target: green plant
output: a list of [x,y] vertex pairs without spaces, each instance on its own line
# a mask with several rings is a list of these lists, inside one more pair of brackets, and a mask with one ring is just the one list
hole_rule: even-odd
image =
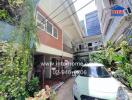
[[132,34],[131,36],[128,37],[131,38],[132,38]]
[[8,16],[8,14],[6,10],[4,9],[2,10],[0,10],[0,20],[3,20],[1,19],[5,20]]
[[107,46],[105,50],[105,54],[107,59],[108,59],[109,63],[110,63],[114,60],[113,57],[114,59],[116,55],[115,51],[115,47],[111,41],[108,41],[107,44]]
[[56,95],[55,91],[51,90],[53,91],[51,91],[50,100],[56,100],[55,97],[56,99]]
[[24,2],[24,0],[8,0],[9,3],[11,7],[17,7],[18,5],[18,7],[22,5]]
[[125,74],[123,70],[121,69],[117,69],[119,70],[116,70],[114,74],[112,75],[119,80],[125,79]]
[[[6,98],[13,98],[11,97],[17,98],[23,95],[25,95],[25,83],[27,78],[26,74],[27,76],[28,69],[27,62],[25,61],[27,58],[27,56],[25,56],[29,53],[27,51],[23,51],[21,46],[20,45],[18,46],[19,50],[18,50],[13,46],[15,45],[11,43],[7,43],[7,46],[5,46],[5,50],[1,53],[1,57],[0,61],[2,70],[1,69],[0,80],[0,90],[2,93],[2,95]],[[24,52],[24,56],[23,54]]]
[[29,82],[26,83],[26,90],[28,95],[33,97],[35,92],[38,92],[39,90],[39,81],[38,77],[36,77],[32,78]]
[[132,75],[130,75],[132,74],[128,75],[127,80],[128,78],[129,85],[131,89],[132,87]]
[[23,9],[21,13],[24,15],[20,17],[22,19],[15,23],[16,30],[13,30],[11,37],[7,42],[8,43],[4,44],[3,43],[4,47],[0,53],[0,69],[1,67],[0,76],[0,95],[5,98],[7,99],[14,98],[12,99],[17,99],[23,96],[27,96],[26,88],[25,86],[27,79],[27,75],[28,71],[32,68],[32,56],[34,48],[34,44],[35,45],[37,41],[36,28],[34,16],[34,11],[33,0],[25,0],[23,4]]
[[116,62],[121,62],[119,63],[121,64],[117,65],[119,70],[118,69],[115,75],[115,77],[121,81],[123,83],[127,85],[127,86],[132,88],[132,79],[131,75],[132,71],[132,65],[130,56],[130,52],[132,51],[131,47],[129,47],[128,43],[126,41],[122,41],[119,46],[118,48],[120,48],[120,53],[117,53],[115,50],[117,49],[113,46],[111,46],[111,43],[109,47],[108,45],[106,49],[107,55],[107,57],[111,63],[112,60]]
[[103,50],[101,51],[94,52],[90,54],[90,62],[94,62],[103,63],[106,67],[110,67],[109,61],[106,59],[105,51]]

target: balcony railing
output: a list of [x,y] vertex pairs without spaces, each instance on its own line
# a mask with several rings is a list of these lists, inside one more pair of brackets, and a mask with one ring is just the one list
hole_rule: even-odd
[[100,46],[95,46],[91,47],[90,45],[90,47],[79,50],[78,50],[74,52],[75,54],[78,53],[84,53],[89,52],[102,50],[104,48]]

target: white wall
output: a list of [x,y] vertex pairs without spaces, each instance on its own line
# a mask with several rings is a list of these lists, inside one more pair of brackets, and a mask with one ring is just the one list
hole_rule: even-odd
[[[120,23],[122,17],[111,17],[111,12],[109,8],[110,8],[109,0],[96,0],[96,5],[98,9],[98,16],[100,20],[99,19],[101,27],[101,31],[103,34],[104,39],[103,42],[104,40],[104,45],[108,44],[107,43],[107,41],[112,40],[110,41],[115,42],[120,36],[122,31],[124,31],[124,27],[127,25],[121,27],[118,31],[116,31],[117,27],[121,24]],[[124,7],[128,6],[129,5],[127,0],[116,0],[116,3]],[[104,21],[104,22],[102,21],[103,19]],[[112,20],[111,22],[109,21]],[[126,17],[126,14],[125,15]]]
[[[92,47],[94,47],[97,46],[100,47],[100,45],[102,45],[103,44],[102,35],[88,36],[89,37],[83,38],[83,41],[81,41],[75,44],[75,47],[76,49],[75,50],[79,49],[79,45],[84,45],[84,50],[86,50],[87,51],[88,50],[88,43],[92,43]],[[96,44],[95,42],[97,42]],[[76,51],[75,52],[76,52]]]

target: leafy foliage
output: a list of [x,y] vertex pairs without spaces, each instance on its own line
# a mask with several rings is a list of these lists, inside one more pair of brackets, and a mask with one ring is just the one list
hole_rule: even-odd
[[120,78],[119,80],[123,82],[125,84],[132,88],[132,74],[131,76],[132,72],[132,65],[130,56],[130,52],[132,52],[132,49],[131,48],[126,41],[122,41],[119,46],[120,46],[119,49],[120,47],[120,52],[117,53],[115,50],[117,49],[113,46],[108,47],[106,50],[107,54],[108,54],[107,57],[109,60],[110,61],[114,60],[116,62],[120,62],[120,64],[118,64],[118,68],[119,72],[121,71],[121,73],[116,72],[118,73],[116,73]]
[[[97,52],[91,54],[90,56],[90,60],[93,62],[97,62],[102,63],[108,67],[112,67],[110,68],[115,71],[117,68],[115,67],[118,67],[118,70],[117,70],[115,75],[114,76],[129,87],[131,87],[132,89],[132,64],[130,54],[132,52],[132,48],[130,47],[126,41],[122,41],[119,46],[120,47],[115,47],[112,43],[112,42],[109,41],[107,44],[106,49],[105,47],[105,51]],[[117,48],[121,51],[116,52]],[[118,64],[114,63],[116,62],[120,63]]]
[[22,15],[23,5],[25,0],[1,0],[0,3],[0,14],[1,12],[0,16],[0,20],[3,20],[11,24],[16,24],[18,20],[19,22]]
[[94,52],[90,54],[90,62],[95,62],[102,63],[103,61],[104,56],[105,56],[103,51],[99,51],[101,52]]
[[28,95],[33,97],[35,92],[38,92],[39,90],[39,84],[38,86],[39,82],[39,79],[36,77],[35,77],[30,80],[30,81],[26,83],[26,90]]
[[[21,96],[27,96],[26,88],[25,86],[27,79],[27,75],[28,71],[32,68],[32,57],[31,55],[33,54],[34,46],[35,45],[37,41],[36,28],[34,16],[34,11],[33,0],[25,0],[22,6],[23,6],[22,15],[24,16],[21,16],[21,20],[17,21],[15,25],[16,25],[16,29],[14,30],[13,30],[11,38],[7,41],[8,42],[3,44],[0,54],[0,69],[1,67],[0,74],[0,96],[2,96],[5,98],[11,99],[12,98],[17,99]],[[20,0],[11,0],[13,3],[13,7],[14,5],[15,7],[14,2]],[[37,81],[35,81],[36,83],[37,85]]]
[[6,10],[0,10],[0,19],[7,19],[8,15]]
[[23,51],[21,46],[19,46],[19,50],[16,50],[13,44],[9,44],[8,42],[8,46],[5,47],[7,48],[3,48],[7,51],[3,52],[2,52],[0,61],[2,68],[2,70],[0,76],[0,91],[1,91],[3,96],[5,97],[9,97],[13,96],[14,97],[18,97],[22,95],[25,95],[25,84],[27,77],[26,75],[28,71],[27,61],[26,63],[28,52],[26,51],[24,51],[25,54],[23,55]]

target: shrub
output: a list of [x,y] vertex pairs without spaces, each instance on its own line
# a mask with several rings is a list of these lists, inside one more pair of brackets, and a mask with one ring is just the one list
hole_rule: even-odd
[[38,77],[35,77],[30,80],[30,81],[26,83],[26,89],[27,93],[29,96],[33,96],[35,92],[38,92],[39,90],[39,81]]
[[127,80],[128,78],[129,85],[132,90],[132,75],[128,75]]

